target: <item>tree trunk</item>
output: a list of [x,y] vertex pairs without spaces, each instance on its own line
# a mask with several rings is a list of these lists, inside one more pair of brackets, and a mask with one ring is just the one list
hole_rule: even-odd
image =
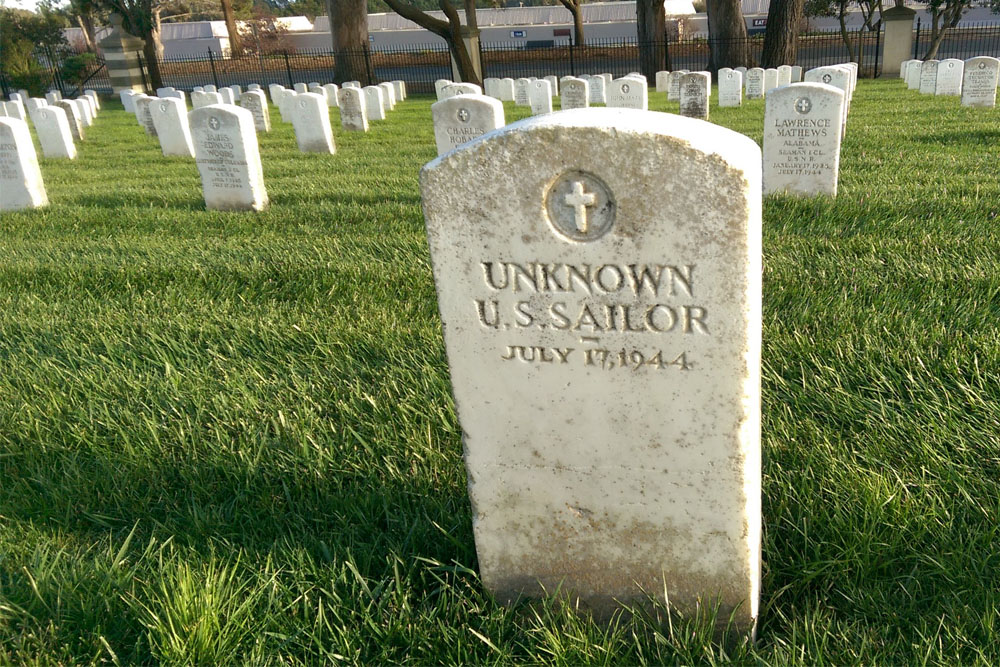
[[466,24],[470,30],[478,31],[478,24],[476,12],[475,0],[464,0],[466,20]]
[[932,37],[930,46],[923,60],[935,59],[939,48],[948,29],[956,26],[961,18],[964,8],[964,4],[959,2],[952,4],[947,4],[940,10],[931,10],[932,26]]
[[761,66],[765,68],[776,68],[782,65],[795,65],[797,58],[797,48],[800,25],[803,16],[804,0],[771,0],[768,15],[761,62]]
[[240,37],[232,7],[232,0],[220,0],[229,40],[230,50],[231,57],[238,57],[242,55],[242,47]]
[[709,26],[710,61],[708,69],[714,73],[724,67],[754,66],[744,18],[742,13],[740,0],[707,0],[707,7]]
[[636,0],[638,43],[639,47],[640,71],[651,81],[655,79],[656,72],[666,69],[665,46],[666,34],[664,5],[662,0]]
[[335,54],[335,80],[340,83],[355,80],[367,86],[374,82],[370,80],[367,64],[368,39],[367,0],[327,0],[328,15]]
[[77,22],[82,31],[86,48],[90,53],[96,53],[96,38],[93,19],[93,14],[89,11],[82,11],[76,14]]
[[154,93],[156,89],[164,87],[161,76],[160,67],[160,61],[162,50],[162,46],[159,39],[159,23],[158,14],[154,18],[156,19],[147,34],[141,35],[145,42],[143,49],[144,56],[146,63],[146,67],[149,77],[149,84],[151,88],[149,92]]
[[458,13],[448,0],[439,0],[439,6],[447,17],[447,21],[440,20],[411,5],[399,0],[383,0],[396,13],[444,39],[447,43],[459,70],[459,76],[462,81],[482,86],[481,78],[475,67],[463,37],[469,34],[469,29],[462,25]]
[[849,58],[849,62],[855,62],[856,60],[854,44],[850,38],[849,32],[846,26],[846,16],[847,0],[841,0],[838,17],[841,36],[846,48],[847,48]]
[[570,11],[573,17],[574,27],[574,46],[581,46],[585,44],[584,29],[582,14],[581,0],[560,0],[561,4]]

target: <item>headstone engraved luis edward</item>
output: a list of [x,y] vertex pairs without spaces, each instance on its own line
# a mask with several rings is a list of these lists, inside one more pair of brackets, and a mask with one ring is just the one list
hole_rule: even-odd
[[605,619],[623,602],[666,593],[671,606],[691,613],[699,602],[718,601],[723,624],[732,616],[738,629],[751,631],[757,617],[760,559],[759,365],[761,326],[761,152],[751,139],[707,122],[641,110],[590,108],[530,118],[484,136],[426,165],[420,174],[423,203],[455,401],[462,426],[476,544],[483,583],[503,601],[562,590]]

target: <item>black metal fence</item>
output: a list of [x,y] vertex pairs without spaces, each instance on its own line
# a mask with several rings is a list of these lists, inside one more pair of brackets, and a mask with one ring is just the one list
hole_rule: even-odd
[[[938,59],[954,58],[965,59],[982,55],[1000,57],[1000,24],[973,23],[960,26],[946,32],[934,57]],[[914,47],[913,58],[925,59],[932,42],[931,27],[924,24],[918,19],[914,37]]]

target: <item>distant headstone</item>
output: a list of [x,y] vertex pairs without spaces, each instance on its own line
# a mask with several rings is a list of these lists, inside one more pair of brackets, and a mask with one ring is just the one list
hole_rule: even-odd
[[438,97],[439,100],[446,99],[456,95],[465,94],[478,95],[483,93],[480,87],[474,84],[459,82],[461,83],[452,83],[443,87],[439,96]]
[[304,93],[296,96],[293,108],[292,120],[299,152],[335,154],[335,146],[329,119],[329,113],[325,98],[317,93]]
[[92,99],[97,110],[101,109],[100,99],[96,91],[92,89],[84,89],[84,94],[88,96]]
[[787,65],[782,65],[777,68],[778,79],[777,84],[779,86],[789,85],[792,81],[792,67]]
[[727,68],[719,69],[718,80],[718,85],[719,107],[738,107],[742,105],[743,89],[743,84],[742,75],[739,71]]
[[253,117],[255,130],[259,133],[264,132],[270,132],[271,128],[269,109],[262,90],[248,90],[241,95],[240,104],[241,107],[250,111]]
[[505,122],[503,104],[497,99],[483,95],[459,95],[434,103],[431,108],[438,155],[442,155],[457,147],[482,135],[504,126]]
[[768,68],[764,70],[764,94],[766,98],[768,92],[778,87],[778,70],[775,68]]
[[386,117],[382,89],[376,86],[366,86],[363,90],[365,97],[367,116],[369,120],[385,120]]
[[907,68],[905,78],[907,89],[912,90],[919,90],[921,73],[922,61],[918,60],[913,60]]
[[260,90],[261,88],[260,84],[256,83],[252,83],[248,85],[247,90],[253,91],[254,90]]
[[657,71],[655,75],[655,88],[656,92],[668,92],[669,88],[669,83],[670,71]]
[[32,112],[32,121],[44,156],[48,158],[57,158],[76,159],[77,153],[69,123],[66,113],[62,108],[55,106],[47,106],[38,108]]
[[341,87],[349,87],[356,88],[360,90],[362,87],[359,81],[348,81],[343,83]]
[[383,101],[386,106],[387,110],[393,110],[396,104],[394,88],[391,83],[385,82],[378,84],[383,91]]
[[998,83],[998,72],[1000,72],[1000,59],[986,56],[980,56],[965,60],[961,105],[977,107],[995,107]]
[[736,631],[751,632],[758,614],[761,525],[760,505],[761,153],[753,140],[721,127],[669,114],[597,108],[539,116],[510,125],[433,161],[421,171],[421,192],[453,391],[463,437],[481,582],[502,602],[560,592],[604,620],[625,604],[655,597],[692,617],[708,605]]
[[231,88],[227,87],[222,87],[217,92],[220,96],[222,103],[231,105],[235,103],[235,98],[234,93]]
[[499,99],[499,94],[498,87],[499,79],[495,77],[486,77],[483,82],[484,93],[485,95]]
[[282,96],[284,92],[284,87],[279,84],[269,84],[268,89],[269,96],[272,103],[278,105]]
[[194,91],[191,95],[191,103],[194,110],[205,106],[222,104],[223,102],[221,95],[219,93],[210,91],[200,92]]
[[[93,125],[94,119],[92,115],[92,108],[89,101],[80,98],[69,100],[69,101],[76,106],[78,115],[84,127],[89,127]],[[22,107],[20,120],[25,120],[25,119]]]
[[961,96],[962,83],[964,72],[964,61],[957,59],[950,58],[941,61],[938,66],[935,88],[935,95],[956,96]]
[[166,87],[161,87],[156,89],[156,96],[162,98],[167,97],[171,97],[170,93],[176,92],[176,88],[168,86]]
[[920,94],[934,94],[936,88],[938,64],[941,61],[932,59],[924,61],[921,65],[919,88]]
[[763,161],[764,193],[784,192],[808,196],[821,194],[836,195],[838,178],[840,149],[842,134],[842,114],[845,92],[836,87],[821,83],[796,83],[773,91],[766,97]]
[[201,93],[206,92],[206,91],[205,87],[199,86],[194,86],[192,89],[192,93],[197,92]]
[[188,122],[188,114],[185,104],[177,98],[170,97],[159,99],[153,98],[148,108],[160,143],[162,155],[169,157],[173,156],[189,158],[195,157],[192,137]]
[[531,81],[526,78],[520,78],[515,81],[515,90],[514,101],[516,106],[530,106],[530,91]]
[[[56,91],[49,91],[45,96],[46,102],[51,105],[53,105],[57,102],[61,100],[61,95]],[[124,96],[123,98],[123,104],[124,102]]]
[[24,121],[26,120],[26,113],[25,108],[19,99],[14,99],[8,102],[3,103],[5,108],[5,116]]
[[345,86],[340,90],[339,99],[339,106],[342,128],[349,131],[360,131],[367,132],[369,128],[366,111],[366,104],[361,89]]
[[83,141],[85,137],[84,129],[80,120],[76,106],[67,100],[58,100],[52,105],[61,108],[65,111],[72,135],[75,142]]
[[407,95],[406,86],[405,81],[401,80],[394,80],[391,82],[395,88],[396,92],[396,97],[397,101],[402,101],[406,99]]
[[667,97],[668,101],[679,101],[680,97],[680,81],[684,74],[689,72],[686,70],[677,70],[669,73],[668,80],[668,84]]
[[604,77],[598,76],[590,76],[588,82],[590,89],[590,104],[606,104],[607,97],[606,94],[606,82]]
[[328,107],[335,107],[339,106],[339,90],[337,84],[330,83],[323,86],[326,93]]
[[552,96],[560,96],[560,88],[558,78],[554,75],[549,75],[543,78],[549,82]]
[[307,83],[299,82],[294,84],[293,88],[296,93],[299,94],[308,92],[308,88]]
[[213,105],[196,109],[189,113],[189,122],[195,150],[196,161],[200,172],[206,206],[210,210],[263,210],[268,202],[252,115],[249,111],[232,105]]
[[806,82],[821,83],[839,88],[844,92],[843,107],[843,114],[842,118],[846,128],[846,121],[849,110],[852,75],[849,68],[837,66],[825,66],[811,69],[805,73]]
[[746,89],[746,99],[759,99],[764,97],[764,79],[765,73],[763,68],[752,68],[747,70],[745,83]]
[[0,117],[0,211],[10,211],[47,206],[48,202],[34,146],[28,126],[24,120],[8,117]]
[[43,98],[29,98],[25,104],[27,112],[30,114],[39,108],[44,107],[49,105]]
[[443,89],[454,82],[448,79],[439,79],[434,82],[435,92],[437,99],[441,99]]
[[206,84],[203,88],[203,92],[210,93],[217,93],[218,91],[217,87],[213,84]]
[[546,79],[540,79],[532,82],[529,89],[529,102],[532,114],[536,115],[548,113],[553,113],[552,92],[550,82]]
[[135,101],[136,107],[136,114],[147,135],[157,137],[157,130],[154,123],[151,112],[150,105],[158,100],[158,98],[146,95],[139,95]]
[[709,101],[711,89],[711,74],[707,72],[690,72],[682,77],[680,85],[680,115],[705,120],[709,119]]
[[802,82],[803,72],[803,67],[796,65],[791,66],[791,82]]
[[[126,112],[134,113],[134,96],[137,94],[134,90],[127,89],[120,91],[119,95],[124,108]],[[46,95],[46,100],[48,104],[54,104],[55,99],[50,99],[50,95]]]
[[565,110],[589,107],[590,94],[588,81],[581,78],[571,77],[567,77],[562,80],[561,96],[560,98],[561,110]]
[[233,93],[234,97],[234,103],[238,104],[243,92],[241,86],[236,84],[232,84],[234,85],[228,86]]
[[514,101],[514,88],[515,84],[514,79],[507,77],[501,79],[498,85],[499,99],[502,101]]
[[286,89],[279,93],[279,101],[277,104],[281,121],[287,123],[292,123],[292,105],[294,105],[294,100],[298,93],[293,90]]
[[613,80],[607,90],[607,107],[639,109],[648,110],[648,90],[643,81],[628,76],[621,79]]

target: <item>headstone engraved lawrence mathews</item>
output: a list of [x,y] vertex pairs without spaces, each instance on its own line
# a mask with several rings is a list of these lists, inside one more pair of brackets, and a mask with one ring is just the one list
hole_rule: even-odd
[[693,613],[699,602],[718,601],[721,621],[750,632],[757,616],[760,560],[759,359],[761,324],[761,153],[751,139],[703,121],[641,110],[591,108],[533,117],[480,138],[429,163],[421,172],[423,203],[455,400],[463,431],[476,544],[483,583],[503,601],[560,590],[605,619],[622,603],[666,593],[672,607]]

